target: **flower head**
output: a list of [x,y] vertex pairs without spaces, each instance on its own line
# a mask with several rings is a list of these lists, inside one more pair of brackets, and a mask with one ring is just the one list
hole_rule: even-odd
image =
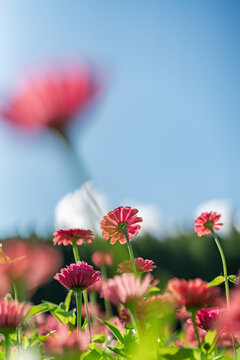
[[[4,241],[3,248],[8,257],[7,261],[0,263],[0,281],[1,285],[0,290],[0,295],[5,295],[6,291],[11,291],[12,282],[20,283],[24,290],[31,293],[36,290],[36,288],[50,280],[62,263],[62,258],[60,252],[51,245],[39,242],[24,241],[20,239],[13,239],[8,241]],[[4,294],[1,294],[5,287],[4,284],[6,284],[6,290]]]
[[219,230],[219,226],[221,226],[224,224],[219,222],[221,215],[211,211],[212,212],[204,212],[196,219],[195,220],[194,230],[200,237],[204,235],[212,233],[211,232],[211,230]]
[[[151,272],[157,266],[155,266],[153,261],[151,260],[144,260],[143,258],[139,257],[137,258],[134,259],[134,260],[136,267],[137,272],[141,273],[146,272]],[[121,273],[133,273],[132,263],[131,260],[126,260],[118,265],[118,272]]]
[[206,282],[199,278],[187,281],[183,279],[174,278],[174,279],[169,280],[167,287],[168,291],[173,295],[180,306],[184,305],[188,309],[194,308],[197,309],[204,307],[208,307],[213,306],[217,304],[219,299],[218,297],[220,292],[219,288],[215,287],[208,287]]
[[103,283],[102,290],[102,296],[110,301],[117,306],[121,304],[125,305],[126,307],[130,307],[138,302],[148,291],[150,287],[155,285],[157,283],[155,282],[152,283],[152,276],[149,274],[142,280],[138,278],[133,274],[126,273],[120,276],[116,276],[112,279],[110,279]]
[[153,319],[151,320],[156,319],[164,316],[165,315],[173,312],[173,309],[174,299],[171,294],[167,293],[163,293],[165,294],[160,294],[155,296],[151,296],[145,299],[142,299],[139,304],[136,310],[137,315],[140,320]]
[[10,331],[16,329],[24,319],[28,312],[30,308],[30,304],[22,303],[18,302],[17,300],[13,300],[9,301],[5,299],[1,299],[0,302],[0,332]]
[[105,265],[112,266],[113,262],[113,259],[111,254],[110,253],[106,253],[98,251],[96,251],[92,256],[92,261],[96,267],[101,268],[102,265]]
[[70,265],[65,268],[61,269],[60,273],[57,273],[54,277],[55,280],[57,280],[64,286],[68,289],[76,292],[80,292],[85,289],[87,288],[96,282],[99,281],[100,277],[100,273],[99,271],[95,271],[92,266],[89,265],[85,262],[78,261],[75,265],[75,263]]
[[46,349],[48,353],[55,354],[62,354],[66,352],[70,352],[73,353],[77,352],[78,354],[83,352],[87,350],[87,346],[89,341],[89,337],[86,332],[74,330],[72,332],[67,325],[61,325],[57,330],[57,331],[50,335],[45,343]]
[[39,73],[24,81],[14,94],[0,110],[2,117],[14,124],[30,130],[45,127],[59,128],[71,121],[77,114],[82,113],[91,102],[95,98],[102,86],[92,70],[88,65],[83,67],[60,69],[53,68]]
[[73,229],[68,229],[66,230],[58,230],[53,234],[54,236],[53,240],[54,244],[55,245],[59,245],[63,244],[65,246],[69,245],[73,245],[75,242],[78,246],[83,244],[83,242],[92,243],[94,236],[91,230]]
[[198,324],[199,327],[205,330],[209,330],[214,328],[215,325],[217,320],[219,319],[221,315],[223,310],[217,307],[213,307],[215,308],[204,309],[206,308],[201,309],[197,314],[197,318],[196,320]]
[[132,236],[136,236],[141,227],[138,223],[142,222],[142,218],[136,216],[139,210],[128,207],[123,207],[121,206],[108,213],[103,219],[101,223],[101,227],[103,231],[103,236],[106,240],[110,239],[110,244],[115,244],[118,239],[121,244],[126,244],[126,239],[125,234],[128,234],[129,240],[132,241]]

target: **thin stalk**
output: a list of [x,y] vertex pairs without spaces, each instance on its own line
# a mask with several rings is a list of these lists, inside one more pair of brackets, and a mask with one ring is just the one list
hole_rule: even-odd
[[82,301],[82,292],[78,292],[80,293],[75,293],[76,297],[77,313],[77,329],[78,331],[81,330],[81,317]]
[[138,334],[139,340],[140,338],[141,331],[139,321],[136,315],[136,313],[135,309],[131,308],[130,310],[129,308],[131,316],[133,323],[134,326]]
[[198,331],[195,316],[196,318],[196,312],[194,311],[189,312],[191,313],[191,317],[194,329],[195,335],[197,339],[198,343],[198,347],[200,352],[200,359],[202,359],[201,341],[200,340],[199,333]]
[[[110,301],[108,299],[104,298],[104,302],[106,313],[109,317],[112,315],[112,307]],[[107,265],[103,264],[101,266],[101,273],[103,278],[107,279],[107,271],[106,266]]]
[[73,251],[75,262],[81,261],[80,260],[80,258],[77,245],[74,241],[73,243]]
[[88,323],[89,332],[90,342],[91,344],[91,321],[89,311],[88,302],[88,298],[86,288],[83,292],[83,296],[85,305],[86,315]]
[[135,264],[133,251],[131,245],[129,238],[128,233],[127,231],[124,231],[124,234],[127,241],[127,246],[129,254],[130,259],[132,263],[133,271],[136,277],[138,276],[137,273],[136,266]]
[[14,298],[16,300],[18,300],[18,294],[17,287],[15,283],[16,282],[12,282],[13,286]]
[[8,335],[5,335],[4,338],[4,345],[5,355],[5,359],[8,360],[10,358],[10,354],[11,346]]
[[[218,237],[212,229],[212,234],[219,251],[221,257],[223,268],[223,272],[225,287],[226,298],[227,308],[230,309],[230,305],[229,286],[228,279],[227,266],[225,256],[221,245],[219,240]],[[234,354],[235,359],[237,359],[236,350],[235,345],[234,334],[232,331],[232,346]]]

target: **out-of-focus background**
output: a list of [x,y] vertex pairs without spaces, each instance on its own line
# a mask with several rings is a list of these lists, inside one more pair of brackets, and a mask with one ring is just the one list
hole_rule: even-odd
[[[114,2],[110,1],[42,1],[34,4],[29,0],[0,2],[0,38],[1,56],[0,79],[0,103],[3,108],[13,95],[17,84],[31,74],[41,78],[43,69],[50,68],[57,71],[65,66],[72,68],[89,63],[96,71],[102,86],[99,96],[68,126],[66,132],[71,151],[57,133],[47,126],[39,130],[14,125],[1,115],[0,124],[0,238],[36,235],[49,240],[55,228],[68,227],[92,227],[98,233],[99,214],[94,218],[92,195],[104,213],[120,205],[136,206],[143,217],[143,232],[133,245],[139,256],[154,259],[158,266],[160,276],[201,276],[209,277],[221,269],[219,259],[214,260],[214,244],[192,236],[194,218],[204,210],[216,210],[223,214],[224,228],[221,233],[229,258],[232,271],[237,271],[240,262],[235,250],[240,241],[240,193],[239,144],[240,44],[240,3],[235,1],[194,1],[163,0]],[[204,267],[211,258],[211,269]]]

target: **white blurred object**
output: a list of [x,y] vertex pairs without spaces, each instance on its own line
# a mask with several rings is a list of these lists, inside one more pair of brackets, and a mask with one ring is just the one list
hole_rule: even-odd
[[105,194],[98,190],[94,185],[93,181],[87,181],[78,189],[72,193],[69,193],[62,198],[58,203],[55,209],[55,228],[58,229],[79,228],[84,229],[90,229],[99,235],[101,232],[100,227],[100,223],[104,215],[108,214],[108,209],[107,202]]
[[21,359],[28,360],[41,360],[41,356],[39,352],[40,351],[34,350],[26,350],[22,348],[21,348],[13,355],[13,359],[11,355],[11,358],[14,360],[23,360]]
[[129,202],[124,202],[125,206],[130,206],[138,209],[139,211],[137,215],[143,218],[143,222],[141,224],[140,222],[141,228],[139,234],[142,235],[147,233],[155,237],[159,237],[163,233],[162,224],[162,220],[161,212],[158,206],[154,204],[146,204],[140,203],[133,201],[127,201]]
[[223,223],[223,226],[220,227],[219,233],[223,236],[227,236],[230,234],[232,226],[232,219],[233,209],[232,202],[228,199],[215,199],[199,204],[194,212],[195,218],[199,216],[203,212],[208,212],[212,211],[222,215],[219,221]]

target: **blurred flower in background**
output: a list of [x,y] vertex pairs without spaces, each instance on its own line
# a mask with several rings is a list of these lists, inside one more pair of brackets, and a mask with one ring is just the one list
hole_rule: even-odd
[[39,129],[48,127],[63,133],[66,127],[77,115],[81,114],[99,93],[102,88],[102,85],[96,71],[89,65],[83,65],[81,66],[74,66],[62,68],[54,67],[37,71],[31,76],[22,81],[10,97],[1,105],[0,112],[3,118],[13,124],[24,128],[27,130]]
[[230,200],[226,199],[214,199],[209,201],[202,203],[198,205],[194,212],[195,216],[196,217],[197,217],[203,212],[208,212],[213,211],[221,214],[221,221],[224,225],[224,226],[220,228],[219,233],[221,236],[227,236],[230,234],[232,227],[232,218],[233,212],[232,203]]
[[74,228],[76,227],[84,229],[93,229],[95,233],[99,234],[101,233],[100,226],[100,222],[102,218],[108,211],[107,201],[104,193],[97,189],[92,181],[87,181],[77,190],[73,193],[69,193],[62,198],[57,205],[55,211],[55,228],[57,229],[61,228],[62,229]]

